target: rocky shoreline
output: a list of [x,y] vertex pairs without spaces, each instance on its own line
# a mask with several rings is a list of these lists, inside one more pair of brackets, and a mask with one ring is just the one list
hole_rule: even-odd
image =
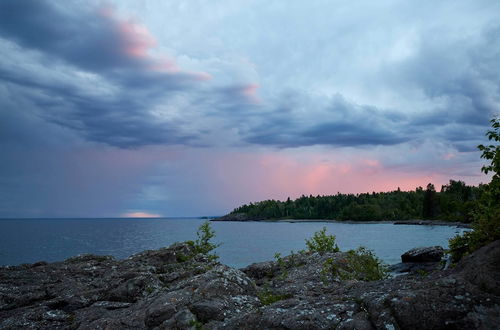
[[288,222],[292,223],[309,222],[338,223],[350,223],[354,224],[365,223],[387,223],[397,225],[418,225],[441,226],[452,226],[462,228],[471,228],[471,224],[467,223],[447,221],[435,220],[422,220],[416,219],[408,220],[388,221],[384,220],[380,221],[360,221],[344,220],[322,219],[265,219],[257,217],[251,217],[241,213],[235,214],[229,214],[221,217],[210,219],[210,221],[229,221],[242,222],[246,221],[269,222]]
[[42,262],[17,266],[0,267],[0,328],[5,329],[323,329],[327,328],[350,329],[495,329],[500,323],[500,241],[496,241],[465,258],[453,269],[414,273],[377,281],[342,280],[334,273],[324,273],[325,260],[334,260],[333,266],[342,268],[347,254],[341,252],[320,254],[308,252],[295,254],[272,261],[253,264],[241,270],[228,267],[194,251],[192,245],[181,243],[157,250],[143,252],[120,261],[106,256],[83,255],[54,263]]

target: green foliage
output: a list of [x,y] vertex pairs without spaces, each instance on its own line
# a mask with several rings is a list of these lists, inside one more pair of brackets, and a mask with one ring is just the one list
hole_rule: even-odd
[[322,269],[320,273],[324,284],[327,284],[328,276],[337,277],[339,274],[339,268],[332,257],[328,257],[323,264]]
[[388,273],[387,267],[375,255],[372,251],[364,247],[360,247],[355,250],[349,250],[345,259],[345,263],[346,277],[354,279],[369,281],[379,280],[387,277]]
[[462,235],[458,235],[449,240],[450,252],[454,261],[457,261],[464,256],[493,241],[500,239],[500,143],[500,119],[492,119],[491,124],[493,129],[488,131],[486,135],[490,141],[498,142],[496,145],[492,144],[487,146],[479,145],[478,147],[482,152],[481,157],[491,162],[487,165],[483,166],[481,170],[486,174],[493,172],[492,180],[489,184],[482,187],[483,191],[478,201],[477,206],[472,214],[473,224],[473,231],[467,232]]
[[435,219],[471,222],[470,214],[475,210],[477,202],[484,190],[479,187],[466,186],[462,181],[450,180],[449,185],[443,185],[440,192],[436,191],[433,185],[429,184],[426,190],[420,187],[413,191],[405,191],[397,190],[389,192],[353,194],[339,194],[328,196],[302,196],[294,201],[289,198],[284,202],[275,200],[268,200],[241,206],[232,211],[231,214],[244,214],[251,218],[274,219],[285,219],[289,218],[302,219],[329,219],[359,221],[397,220],[430,218]]
[[215,244],[211,242],[211,239],[215,237],[215,232],[211,227],[209,221],[205,221],[198,229],[197,234],[197,239],[194,241],[192,246],[194,247],[196,252],[208,256],[209,260],[218,260],[218,255],[214,254],[209,253],[221,245],[219,244]]
[[204,329],[204,324],[202,322],[195,320],[191,320],[189,323],[190,326],[195,328],[196,330],[200,330]]
[[179,262],[184,262],[189,260],[190,258],[190,256],[180,253],[176,255],[176,261]]
[[265,288],[257,293],[257,295],[260,301],[263,305],[269,305],[282,300],[287,299],[291,297],[291,295],[281,295],[273,294],[266,286]]
[[426,276],[430,273],[429,272],[423,269],[419,269],[418,271],[417,269],[417,274],[421,276]]
[[323,277],[323,281],[326,281],[327,276],[337,277],[342,280],[352,280],[373,281],[383,279],[388,276],[388,272],[387,268],[380,259],[378,259],[372,251],[364,247],[360,247],[355,250],[349,250],[343,258],[336,260],[332,258],[328,258],[323,264],[321,273]]
[[432,219],[436,217],[437,213],[437,200],[435,188],[433,184],[429,183],[427,186],[424,196],[423,205],[423,211],[422,209],[424,219]]
[[274,257],[275,257],[276,261],[282,272],[281,271],[280,279],[284,280],[288,275],[287,267],[287,263],[285,261],[281,256],[281,254],[277,252]]
[[286,265],[286,264],[281,256],[281,253],[277,252],[274,256],[277,262],[279,267],[285,267]]
[[339,248],[335,242],[336,237],[333,235],[326,235],[326,227],[324,227],[319,231],[314,233],[314,234],[311,240],[306,239],[306,244],[310,252],[318,252],[322,254],[326,252],[338,252]]
[[[477,148],[483,152],[480,157],[490,161],[490,164],[483,166],[481,170],[487,175],[491,170],[494,174],[494,178],[500,178],[500,144],[495,145],[491,144],[487,146],[481,144]],[[486,135],[490,141],[500,142],[500,118],[495,118],[490,121],[492,128],[491,130],[487,131]]]

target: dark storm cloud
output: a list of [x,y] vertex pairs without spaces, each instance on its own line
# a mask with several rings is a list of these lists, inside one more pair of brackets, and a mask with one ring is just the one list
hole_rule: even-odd
[[[0,2],[0,36],[21,47],[18,52],[35,50],[42,55],[37,65],[54,66],[53,72],[40,72],[35,68],[24,72],[6,61],[0,64],[0,79],[9,85],[10,94],[7,98],[22,94],[37,110],[23,109],[34,112],[48,121],[77,131],[88,140],[125,148],[153,144],[186,144],[193,138],[192,134],[179,132],[180,121],[167,121],[156,118],[148,110],[161,100],[183,90],[195,88],[202,76],[177,69],[173,63],[153,58],[146,53],[155,42],[148,33],[132,22],[118,21],[109,10],[96,11],[83,5],[66,7],[54,2],[42,1],[6,1]],[[57,66],[70,64],[66,70],[74,75],[76,70],[93,73],[111,85],[113,92],[108,95],[92,95],[87,90],[89,86],[75,86],[70,76],[63,79],[52,79],[46,75],[57,75]]]
[[3,37],[13,40],[22,46],[39,50],[61,58],[80,67],[92,70],[99,70],[110,69],[130,64],[135,61],[122,52],[127,41],[119,34],[113,22],[97,15],[92,15],[86,6],[76,6],[72,10],[61,8],[54,2],[31,0],[22,1],[9,0],[0,2],[0,33]]
[[[136,81],[138,86],[150,80],[156,80],[163,75],[149,74],[139,71],[134,73],[143,75],[137,79],[129,80],[125,73],[131,70],[143,69],[152,64],[150,59],[146,57],[144,52],[156,43],[146,31],[141,31],[141,27],[132,22],[120,21],[115,18],[111,9],[104,8],[100,11],[83,4],[77,4],[70,2],[74,6],[65,6],[55,2],[34,0],[19,1],[11,0],[0,1],[0,35],[24,47],[37,50],[63,60],[82,69],[101,73],[106,70],[109,75],[115,70],[116,78],[131,84]],[[176,78],[183,77],[183,74],[179,74]]]
[[[249,131],[246,140],[251,143],[271,145],[284,148],[288,148],[317,145],[328,145],[346,147],[382,145],[394,145],[411,140],[410,136],[403,131],[404,127],[407,123],[404,116],[393,112],[381,113],[379,109],[367,106],[360,106],[349,102],[341,96],[337,95],[317,113],[315,120],[311,123],[304,122],[294,116],[293,110],[280,111],[280,116],[276,116],[270,121],[257,128],[252,127]],[[314,111],[310,117],[314,117]]]
[[[0,77],[7,81],[10,88],[9,96],[22,98],[29,101],[28,105],[34,106],[37,110],[23,109],[24,113],[32,110],[33,114],[49,123],[54,123],[77,132],[88,140],[125,148],[136,147],[152,144],[187,144],[194,136],[180,132],[176,127],[182,123],[172,121],[166,122],[156,119],[145,110],[155,102],[158,95],[151,91],[145,95],[139,91],[120,91],[118,95],[108,96],[95,96],[89,97],[85,92],[71,85],[52,84],[34,79],[37,77],[15,77],[11,74],[3,72],[0,68]],[[23,126],[23,121],[16,121],[9,124],[10,127]],[[4,109],[2,117],[8,117],[8,111],[19,111],[15,109]],[[53,126],[51,130],[58,130]]]

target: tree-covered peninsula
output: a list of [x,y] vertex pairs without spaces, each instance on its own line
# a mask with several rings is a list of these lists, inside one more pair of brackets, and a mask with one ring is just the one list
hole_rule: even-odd
[[424,219],[432,219],[450,221],[471,222],[473,214],[478,206],[478,201],[485,192],[486,185],[470,186],[461,181],[450,180],[448,184],[442,186],[440,190],[436,191],[435,186],[429,182],[426,188],[419,187],[412,191],[403,191],[399,189],[389,192],[378,192],[355,194],[340,194],[325,196],[302,196],[294,200],[289,198],[285,201],[273,200],[267,200],[255,203],[246,204],[239,207],[220,219],[249,220],[302,219],[324,219],[366,221]]

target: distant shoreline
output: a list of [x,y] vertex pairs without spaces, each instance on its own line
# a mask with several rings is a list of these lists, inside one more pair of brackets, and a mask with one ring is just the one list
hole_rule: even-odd
[[415,225],[438,226],[453,226],[461,228],[471,228],[471,224],[458,222],[451,222],[435,220],[403,220],[393,221],[389,220],[375,221],[365,221],[343,220],[321,219],[250,219],[224,219],[217,218],[213,219],[210,219],[210,221],[217,221],[224,222],[228,221],[237,222],[277,222],[300,223],[311,222],[334,223],[363,224],[377,224],[381,223],[383,224],[406,225]]

